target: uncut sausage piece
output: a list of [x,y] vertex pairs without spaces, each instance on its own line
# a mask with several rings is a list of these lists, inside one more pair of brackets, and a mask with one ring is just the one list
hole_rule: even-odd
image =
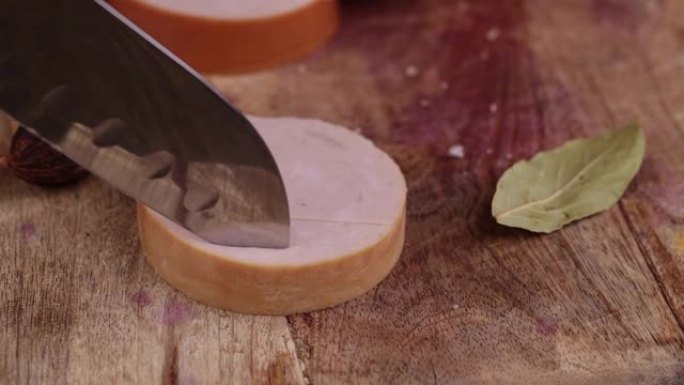
[[322,46],[333,34],[339,23],[339,11],[337,0],[108,0],[110,4],[161,43],[197,70],[204,73],[239,73],[265,69],[301,58]]
[[288,195],[291,219],[291,246],[285,249],[240,248],[213,245],[141,204],[138,208],[139,232],[143,248],[149,262],[170,284],[200,302],[238,312],[257,314],[289,314],[325,308],[350,300],[370,290],[386,276],[397,261],[404,244],[406,185],[403,175],[393,160],[370,141],[344,128],[320,121],[291,118],[250,118],[269,147],[279,166]]
[[211,0],[134,0],[144,3],[163,9],[181,14],[218,19],[242,19],[272,17],[272,16],[289,12],[308,6],[319,0]]

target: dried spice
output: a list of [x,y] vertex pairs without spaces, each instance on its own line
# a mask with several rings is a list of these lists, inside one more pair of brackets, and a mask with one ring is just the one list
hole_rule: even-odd
[[498,223],[508,226],[522,228],[536,232],[552,232],[575,220],[600,212],[610,207],[620,198],[639,169],[643,159],[645,150],[645,141],[643,132],[638,126],[634,125],[613,131],[595,138],[574,140],[556,149],[538,154],[529,161],[522,161],[515,164],[500,178],[492,205],[492,212]]
[[76,182],[88,175],[86,170],[22,127],[20,127],[13,136],[8,154],[4,157],[4,163],[20,178],[32,184],[48,186],[56,186]]

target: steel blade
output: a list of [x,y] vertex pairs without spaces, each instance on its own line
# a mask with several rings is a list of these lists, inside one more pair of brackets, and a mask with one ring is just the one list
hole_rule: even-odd
[[78,163],[126,194],[145,204],[211,242],[234,246],[285,247],[289,244],[289,213],[285,189],[277,166],[266,145],[247,119],[191,69],[102,1],[84,0],[3,0],[0,4],[0,107],[33,132]]

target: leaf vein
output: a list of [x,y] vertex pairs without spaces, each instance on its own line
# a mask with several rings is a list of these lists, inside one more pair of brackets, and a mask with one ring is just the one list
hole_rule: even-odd
[[532,201],[527,203],[510,209],[498,214],[496,217],[499,219],[509,216],[514,213],[521,211],[525,209],[550,202],[570,189],[574,184],[580,180],[581,176],[585,174],[599,162],[612,150],[614,143],[613,144],[605,148],[601,153],[588,163],[567,183],[555,192],[547,197],[539,200]]

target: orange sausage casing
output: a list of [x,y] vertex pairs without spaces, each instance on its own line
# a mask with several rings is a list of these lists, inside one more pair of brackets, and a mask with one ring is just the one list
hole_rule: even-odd
[[260,70],[295,60],[312,52],[324,44],[334,33],[339,23],[339,8],[336,0],[315,0],[299,8],[272,16],[240,19],[212,18],[181,13],[174,10],[169,10],[138,0],[108,0],[111,5],[141,28],[198,71],[205,73],[240,73]]

